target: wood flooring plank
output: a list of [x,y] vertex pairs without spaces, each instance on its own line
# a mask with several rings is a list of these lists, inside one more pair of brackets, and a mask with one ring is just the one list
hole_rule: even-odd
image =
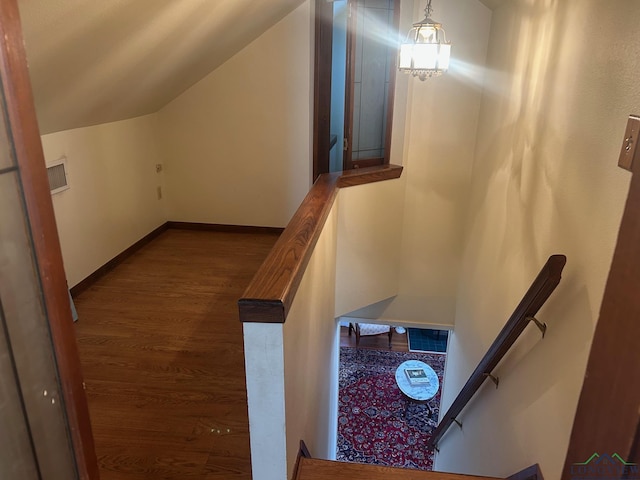
[[76,329],[102,480],[211,479],[229,478],[247,480],[251,478],[250,453],[241,322],[238,318],[237,301],[278,237],[272,234],[228,233],[170,229],[120,264],[75,299],[79,317]]
[[[384,335],[361,336],[360,344],[357,348],[380,350],[388,350],[388,337],[385,333]],[[408,352],[408,338],[407,333],[399,334],[394,331],[392,338],[391,347],[390,351]],[[350,337],[348,334],[348,327],[340,326],[340,347],[351,347],[356,348],[356,340],[355,333],[353,331]]]
[[296,480],[387,480],[391,479],[396,480],[501,480],[493,477],[485,477],[410,469],[406,469],[382,466],[339,462],[301,457]]

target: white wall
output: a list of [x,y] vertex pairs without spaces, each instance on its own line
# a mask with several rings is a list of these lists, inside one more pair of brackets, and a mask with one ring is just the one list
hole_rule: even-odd
[[244,323],[243,327],[247,396],[251,454],[252,476],[253,480],[287,480],[287,451],[284,386],[285,382],[284,366],[283,333],[284,324],[279,323]]
[[334,204],[308,265],[284,324],[243,323],[253,480],[285,480],[290,478],[301,440],[305,441],[313,456],[321,458],[335,458],[337,422],[337,357],[338,327],[334,317],[336,240],[337,230],[337,208]]
[[[239,53],[156,114],[127,120],[44,135],[42,139],[46,160],[51,163],[65,154],[72,188],[53,197],[69,286],[73,286],[166,220],[264,226],[284,226],[308,190],[311,178],[312,33],[311,4],[307,1]],[[155,163],[164,163],[164,173],[156,174]],[[157,186],[163,186],[163,200],[157,200]]]
[[[453,60],[449,73],[423,82],[416,79],[411,83],[412,95],[408,114],[411,118],[405,162],[406,190],[400,283],[398,298],[391,310],[392,315],[428,323],[450,324],[454,321],[455,302],[471,173],[481,94],[482,76],[467,77],[468,65],[483,65],[486,57],[491,15],[489,10],[476,0],[452,0],[438,3],[432,17],[442,23],[451,42]],[[416,18],[420,17],[422,5],[417,5]]]
[[285,375],[287,452],[288,479],[292,475],[300,440],[304,440],[313,456],[318,458],[335,459],[335,452],[337,429],[337,418],[339,330],[334,311],[336,272],[336,254],[338,231],[338,206],[334,204],[318,241],[284,325],[284,353]]
[[166,160],[168,215],[170,220],[263,226],[285,226],[308,190],[311,180],[311,119],[313,95],[312,62],[313,32],[311,14],[311,1],[307,1],[225,63],[158,112],[162,147]]
[[128,120],[45,135],[42,139],[46,163],[52,162],[66,155],[70,188],[53,196],[53,202],[68,282],[70,288],[154,229],[165,222],[164,201],[157,198],[157,187],[162,185],[162,173],[156,174],[155,165],[161,161],[156,147],[153,116],[145,116]]
[[[404,164],[403,180],[406,184],[398,295],[392,300],[353,312],[353,316],[414,325],[428,324],[444,327],[453,325],[459,272],[464,242],[464,230],[468,204],[479,111],[482,96],[483,70],[473,65],[484,65],[490,30],[491,12],[477,0],[451,0],[435,4],[434,19],[442,22],[452,46],[452,62],[450,70],[441,77],[420,81],[398,72],[391,163]],[[402,1],[401,30],[408,29],[408,25],[423,17],[424,3],[415,2],[414,12],[410,10],[411,2]],[[406,117],[399,119],[396,113],[403,112],[406,103]]]
[[503,477],[538,462],[546,478],[560,478],[587,360],[630,178],[629,174],[616,166],[628,114],[636,112],[640,101],[640,36],[624,35],[640,23],[640,4],[631,0],[613,0],[604,7],[597,0],[529,1],[507,1],[494,12],[488,63],[487,85],[481,110],[464,255],[455,322],[455,333],[451,338],[443,397],[443,409],[448,407],[550,254],[563,252],[568,258],[563,280],[538,317],[550,326],[543,341],[535,327],[530,327],[498,369],[500,388],[485,387],[462,414],[463,429],[454,428],[441,440],[436,469]]
[[384,300],[397,294],[404,194],[404,183],[400,178],[376,183],[341,189],[338,198],[339,205],[338,220],[340,234],[337,239],[336,280],[336,288],[335,316],[340,316],[364,306]]
[[[322,231],[284,324],[271,325],[247,323],[243,324],[253,473],[255,480],[283,480],[290,478],[300,440],[304,440],[315,458],[334,459],[336,454],[339,332],[335,309],[337,296],[343,295],[360,297],[359,289],[368,290],[372,279],[382,279],[382,288],[393,294],[396,282],[394,261],[400,234],[394,223],[401,224],[401,218],[390,218],[402,196],[402,185],[398,179],[340,189]],[[343,261],[340,257],[354,253],[348,262],[354,272],[347,274],[357,285],[345,284]],[[394,228],[379,235],[377,223],[389,222]],[[361,244],[361,251],[356,253],[357,242]],[[345,221],[350,214],[350,222]]]

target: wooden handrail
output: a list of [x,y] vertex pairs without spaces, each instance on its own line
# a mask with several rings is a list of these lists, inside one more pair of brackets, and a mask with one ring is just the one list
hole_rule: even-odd
[[332,206],[339,188],[343,188],[397,178],[401,175],[403,167],[395,165],[380,166],[350,170],[343,173],[324,174],[318,178],[245,291],[242,298],[238,302],[241,322],[284,323],[288,312],[305,270]]
[[453,423],[457,421],[458,416],[483,383],[492,373],[494,369],[518,338],[528,324],[535,319],[535,315],[549,297],[560,282],[562,271],[566,263],[566,257],[562,255],[552,255],[548,260],[511,316],[454,401],[429,440],[427,448],[436,448],[439,440]]

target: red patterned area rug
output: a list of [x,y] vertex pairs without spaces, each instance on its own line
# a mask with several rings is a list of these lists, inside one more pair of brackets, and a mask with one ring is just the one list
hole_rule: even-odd
[[[426,444],[437,424],[446,354],[381,351],[341,347],[340,353],[337,460],[425,470],[431,470],[433,465],[433,452],[427,449]],[[440,388],[435,397],[428,402],[433,414],[429,415],[427,405],[411,401],[400,391],[395,380],[395,371],[402,362],[413,359],[423,361],[432,367],[439,377]]]

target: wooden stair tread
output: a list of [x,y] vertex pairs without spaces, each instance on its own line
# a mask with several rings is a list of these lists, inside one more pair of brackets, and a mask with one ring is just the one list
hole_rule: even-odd
[[340,462],[301,457],[300,462],[295,480],[338,480],[342,479],[357,480],[501,480],[494,477],[486,477],[426,471],[353,463]]

